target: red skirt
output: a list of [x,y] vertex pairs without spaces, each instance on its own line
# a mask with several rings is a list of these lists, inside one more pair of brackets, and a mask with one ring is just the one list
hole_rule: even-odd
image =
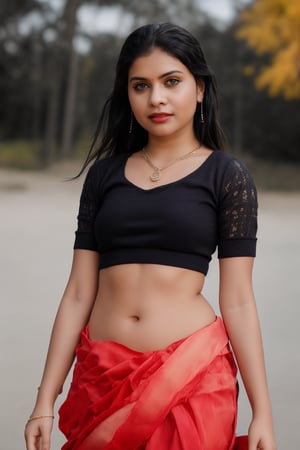
[[236,368],[222,320],[218,317],[212,324],[162,350],[139,352],[112,341],[90,341],[87,326],[81,334],[81,340],[76,350],[77,360],[69,393],[59,412],[59,427],[68,440],[61,450],[238,450],[247,449],[247,443],[243,440],[236,441],[235,434],[237,411]]

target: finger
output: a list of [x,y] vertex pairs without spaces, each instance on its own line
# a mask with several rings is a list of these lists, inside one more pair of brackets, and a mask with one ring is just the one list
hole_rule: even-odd
[[46,435],[42,436],[41,446],[41,450],[50,450],[50,435]]
[[258,444],[257,440],[249,437],[248,444],[248,450],[258,450]]
[[36,436],[32,434],[25,432],[26,449],[29,450],[38,450],[39,436]]
[[41,440],[41,450],[50,450],[50,441],[51,431],[51,427],[46,426],[40,431],[42,431]]

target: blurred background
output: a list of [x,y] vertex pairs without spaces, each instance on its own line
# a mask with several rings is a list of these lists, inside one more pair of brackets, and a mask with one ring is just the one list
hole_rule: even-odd
[[299,0],[153,0],[149,1],[131,0],[11,0],[0,5],[0,166],[28,169],[44,168],[58,161],[82,158],[86,153],[104,101],[112,86],[116,59],[125,36],[133,29],[150,21],[172,21],[189,29],[200,41],[209,63],[216,75],[220,89],[221,117],[231,152],[242,156],[252,170],[259,186],[272,189],[299,189],[300,177],[296,175],[300,165],[300,4]]
[[[299,344],[300,286],[299,282],[300,250],[300,0],[291,0],[11,0],[0,2],[0,291],[1,304],[0,325],[0,399],[0,450],[19,450],[25,447],[23,436],[24,425],[32,410],[43,367],[48,341],[56,311],[69,274],[79,198],[83,178],[66,183],[64,178],[76,175],[88,150],[103,103],[112,86],[116,60],[125,36],[137,26],[154,21],[172,21],[189,29],[200,41],[209,63],[216,75],[220,92],[221,118],[227,137],[227,150],[245,162],[253,174],[259,190],[259,244],[253,279],[264,339],[266,362],[279,449],[300,449],[299,426],[300,406],[300,361]],[[214,256],[206,283],[205,294],[218,311],[218,263]],[[246,433],[251,416],[248,402],[241,388],[238,433]],[[51,450],[58,450],[65,440],[57,430],[57,409],[63,400],[68,388],[69,378],[56,406],[56,417]]]

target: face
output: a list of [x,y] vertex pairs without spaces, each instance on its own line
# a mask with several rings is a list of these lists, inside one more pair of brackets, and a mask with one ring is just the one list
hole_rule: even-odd
[[198,86],[193,76],[186,66],[179,60],[173,56],[157,48],[155,48],[148,53],[136,59],[133,63],[129,71],[128,82],[128,95],[132,111],[136,119],[143,128],[147,130],[150,136],[164,137],[180,133],[185,133],[194,134],[193,127],[193,119],[197,104],[197,102],[202,102],[205,85],[201,82]]

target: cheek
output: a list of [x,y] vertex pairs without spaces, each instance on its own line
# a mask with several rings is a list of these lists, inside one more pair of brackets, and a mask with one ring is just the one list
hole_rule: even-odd
[[140,97],[138,98],[134,96],[129,96],[129,101],[131,108],[132,111],[134,115],[138,121],[143,118],[145,108],[145,104]]
[[186,92],[182,95],[176,100],[177,108],[180,111],[184,114],[194,114],[197,106],[198,101],[197,96],[194,91],[188,91],[190,92]]
[[128,97],[130,105],[133,107],[135,107],[135,106],[138,102],[138,97],[136,93],[131,90],[128,93]]
[[173,97],[173,101],[179,104],[180,103],[185,106],[190,107],[197,104],[198,100],[198,91],[196,87],[193,83],[188,83],[182,88],[178,89]]
[[145,111],[143,106],[143,102],[139,99],[141,98],[129,94],[128,97],[129,102],[131,109],[132,112],[136,121],[144,128],[145,124],[144,123]]

